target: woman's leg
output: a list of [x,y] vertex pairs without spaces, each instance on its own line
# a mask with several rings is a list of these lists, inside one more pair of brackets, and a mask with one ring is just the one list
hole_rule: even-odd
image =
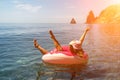
[[47,53],[48,53],[48,51],[41,47],[38,43],[36,39],[34,39],[34,44],[35,48],[37,48],[43,55]]
[[62,51],[62,48],[58,41],[56,39],[54,35],[50,29],[49,34],[51,35],[51,39],[52,39],[55,46],[58,51]]

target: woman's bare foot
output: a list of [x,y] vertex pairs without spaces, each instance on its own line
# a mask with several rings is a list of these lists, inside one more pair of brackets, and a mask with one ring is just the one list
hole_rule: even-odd
[[47,53],[48,53],[48,51],[40,46],[37,41],[38,40],[34,39],[34,47],[38,49],[43,55]]
[[39,45],[36,39],[34,39],[34,47],[37,48],[38,48]]

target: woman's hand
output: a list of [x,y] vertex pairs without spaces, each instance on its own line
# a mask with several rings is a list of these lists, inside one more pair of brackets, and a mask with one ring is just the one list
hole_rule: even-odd
[[91,30],[90,29],[90,27],[88,27],[84,30],[87,31]]

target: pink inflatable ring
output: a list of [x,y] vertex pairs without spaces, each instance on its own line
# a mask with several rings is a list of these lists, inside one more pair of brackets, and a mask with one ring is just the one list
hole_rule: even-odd
[[71,53],[70,48],[69,50],[69,46],[62,46],[63,51],[58,51],[55,49],[54,49],[48,53],[42,56],[42,61],[47,64],[61,66],[61,65],[64,66],[71,66],[80,65],[78,66],[85,65],[88,61],[88,56],[84,51],[84,53],[83,57],[81,57],[75,54],[76,53]]

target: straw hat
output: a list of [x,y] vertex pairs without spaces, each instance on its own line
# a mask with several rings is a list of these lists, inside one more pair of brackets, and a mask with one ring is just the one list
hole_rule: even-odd
[[81,49],[81,42],[77,40],[74,40],[70,42],[69,45],[72,45],[74,49]]

